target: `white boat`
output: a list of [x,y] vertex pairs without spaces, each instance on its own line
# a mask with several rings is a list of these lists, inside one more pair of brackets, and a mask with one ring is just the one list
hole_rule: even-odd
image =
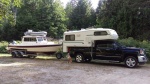
[[7,48],[8,51],[13,55],[14,52],[15,54],[15,56],[20,53],[23,55],[26,54],[26,55],[33,54],[42,53],[49,54],[53,54],[57,52],[61,47],[63,45],[56,43],[47,41],[46,34],[47,36],[47,32],[43,31],[39,32],[33,32],[32,30],[28,30],[28,31],[24,33],[26,35],[22,37],[22,39],[21,43],[18,44],[14,42],[9,44]]

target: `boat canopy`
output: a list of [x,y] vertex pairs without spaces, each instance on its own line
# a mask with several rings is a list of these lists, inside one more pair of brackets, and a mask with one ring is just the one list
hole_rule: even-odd
[[26,36],[46,36],[47,34],[47,32],[46,31],[34,32],[31,30],[29,30],[23,34]]

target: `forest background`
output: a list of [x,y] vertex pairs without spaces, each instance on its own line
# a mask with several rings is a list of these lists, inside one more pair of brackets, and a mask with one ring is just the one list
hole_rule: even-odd
[[[67,3],[65,9],[63,6],[62,2],[59,0],[0,0],[0,41],[3,43],[2,41],[6,41],[9,42],[13,40],[21,40],[21,38],[28,29],[32,29],[34,31],[47,31],[48,33],[48,37],[54,38],[57,39],[62,38],[63,34],[66,30],[79,30],[82,28],[94,27],[97,28],[111,28],[117,31],[120,40],[125,44],[131,46],[141,47],[146,46],[146,48],[150,51],[150,46],[149,42],[150,38],[150,0],[99,0],[98,7],[95,9],[93,8],[91,3],[90,0],[71,0]],[[129,41],[134,42],[130,44],[131,43]],[[126,43],[123,42],[125,41]],[[133,41],[138,41],[136,42]],[[138,45],[143,45],[141,46]]]

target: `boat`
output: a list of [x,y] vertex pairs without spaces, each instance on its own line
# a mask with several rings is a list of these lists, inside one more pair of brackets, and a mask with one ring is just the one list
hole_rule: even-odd
[[15,57],[19,55],[21,56],[26,55],[36,55],[40,53],[49,54],[53,54],[55,53],[61,48],[62,44],[57,43],[53,42],[49,42],[47,39],[46,34],[47,36],[47,32],[43,31],[37,32],[31,31],[33,30],[27,30],[29,31],[25,32],[23,37],[22,38],[21,43],[16,43],[15,41],[9,44],[7,48],[7,49],[12,55],[13,56]]

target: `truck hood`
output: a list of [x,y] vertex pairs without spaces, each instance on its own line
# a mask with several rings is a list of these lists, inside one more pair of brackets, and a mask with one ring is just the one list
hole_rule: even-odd
[[126,47],[123,49],[135,50],[140,50],[142,48],[130,47]]
[[122,48],[124,52],[135,52],[140,51],[141,48],[131,47],[124,47]]

